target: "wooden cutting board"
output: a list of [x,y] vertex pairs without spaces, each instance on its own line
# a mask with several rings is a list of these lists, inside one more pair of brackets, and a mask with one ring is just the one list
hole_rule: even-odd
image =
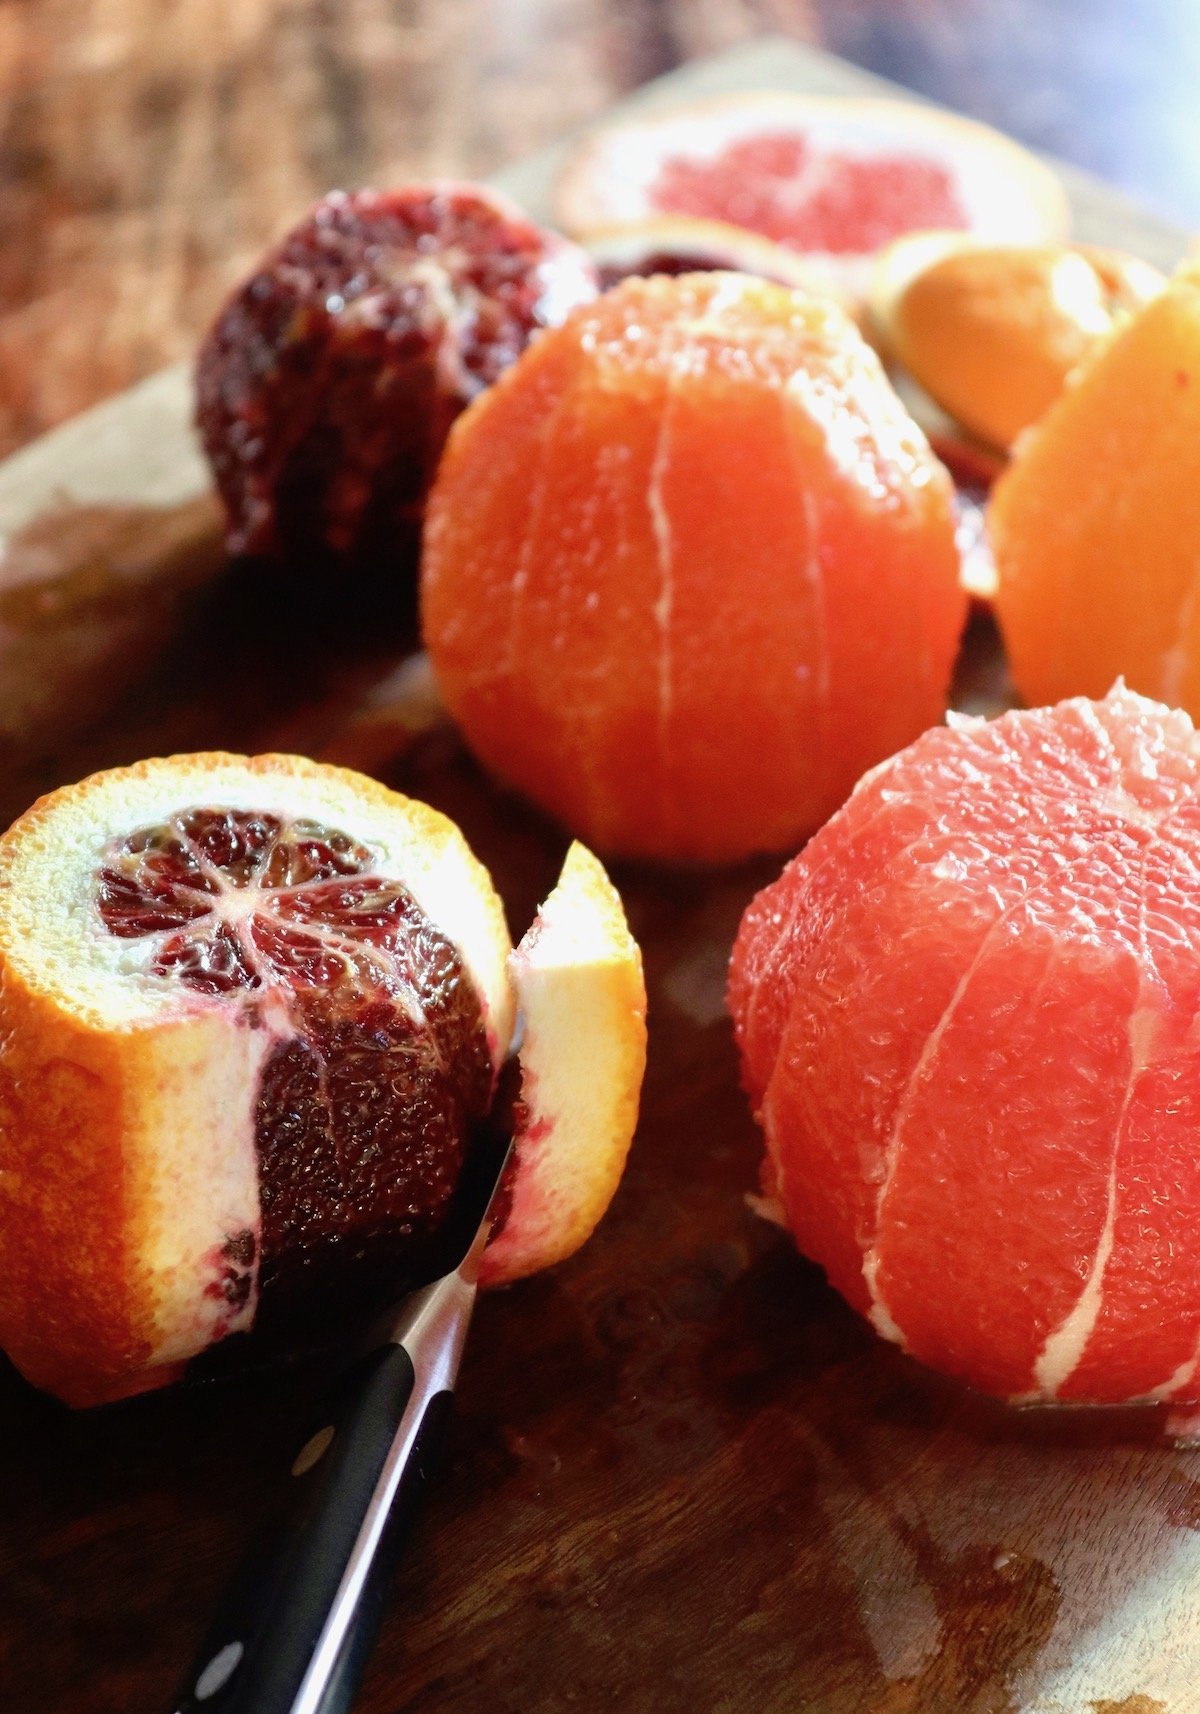
[[[724,965],[742,907],[777,863],[709,876],[617,871],[647,961],[652,1051],[638,1139],[613,1211],[589,1247],[561,1270],[483,1302],[469,1350],[449,1457],[405,1559],[359,1705],[365,1714],[630,1710],[635,1714],[1190,1714],[1200,1709],[1200,1454],[1171,1444],[1151,1412],[1014,1412],[936,1379],[875,1338],[780,1235],[746,1210],[760,1149],[741,1094],[723,1004]],[[164,1711],[220,1587],[287,1466],[313,1376],[299,1367],[187,1387],[98,1413],[75,1416],[1,1372],[0,1706],[22,1714]],[[307,637],[270,604],[225,590],[123,706],[66,743],[13,752],[0,775],[0,807],[15,814],[36,790],[102,765],[172,748],[289,746],[360,760],[454,815],[496,876],[519,932],[555,876],[565,837],[489,786],[445,727],[424,717],[419,675],[379,691],[403,645]],[[0,596],[55,564],[81,581],[146,577],[169,559],[184,586],[220,556],[217,516],[188,428],[189,376],[175,368],[74,421],[0,466]],[[844,64],[781,42],[767,41],[679,72],[639,93],[630,109],[723,89],[773,87],[855,93],[888,87]],[[1080,174],[1066,171],[1080,237],[1123,245],[1169,267],[1186,239]],[[541,215],[556,150],[496,178]]]

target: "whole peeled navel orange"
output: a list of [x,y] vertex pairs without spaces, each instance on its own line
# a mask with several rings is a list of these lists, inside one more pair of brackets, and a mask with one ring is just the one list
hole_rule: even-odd
[[478,756],[498,775],[601,850],[658,859],[721,861],[795,844],[837,808],[861,772],[941,718],[963,613],[949,478],[887,383],[877,357],[833,304],[733,272],[629,280],[543,335],[455,425],[430,502],[422,571],[423,631],[443,696]]

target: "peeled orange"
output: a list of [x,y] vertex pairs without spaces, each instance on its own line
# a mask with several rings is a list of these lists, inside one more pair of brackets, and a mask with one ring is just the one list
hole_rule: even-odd
[[[172,1379],[188,1359],[233,1331],[317,1332],[391,1297],[431,1267],[474,1127],[488,1111],[520,999],[535,1067],[524,1077],[509,1217],[486,1271],[497,1282],[562,1258],[586,1239],[614,1191],[633,1129],[645,1051],[640,960],[614,892],[594,859],[579,851],[515,962],[501,905],[485,871],[448,819],[357,774],[291,757],[200,754],[118,768],[42,799],[0,840],[0,1342],[28,1378],[75,1403],[99,1402]],[[593,1063],[611,1076],[604,1103],[595,1103]]]
[[1007,1398],[1086,1402],[1200,1398],[1200,1162],[1195,1145],[1200,1109],[1200,739],[1186,715],[1118,689],[1101,702],[1082,700],[931,731],[864,780],[842,809],[746,911],[732,959],[729,992],[746,1085],[766,1137],[765,1185],[798,1243],[880,1332],[929,1364]]
[[476,753],[495,772],[601,850],[662,859],[717,861],[794,844],[839,804],[861,771],[941,717],[963,615],[950,481],[888,385],[875,355],[833,304],[735,273],[629,280],[543,335],[456,424],[430,501],[422,568],[422,630],[444,699]]

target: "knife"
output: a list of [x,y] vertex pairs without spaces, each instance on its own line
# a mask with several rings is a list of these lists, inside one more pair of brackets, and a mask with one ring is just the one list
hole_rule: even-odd
[[253,1547],[229,1587],[172,1707],[179,1714],[342,1714],[350,1707],[376,1633],[399,1540],[443,1430],[475,1300],[480,1265],[497,1213],[511,1133],[484,1139],[472,1149],[472,1169],[460,1189],[453,1218],[461,1259],[445,1274],[408,1296],[378,1324],[363,1353],[335,1386],[291,1464],[292,1487],[283,1529]]

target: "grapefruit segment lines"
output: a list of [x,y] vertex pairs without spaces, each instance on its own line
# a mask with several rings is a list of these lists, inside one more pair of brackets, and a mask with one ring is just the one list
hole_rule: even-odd
[[866,778],[841,810],[747,911],[734,949],[729,990],[747,1089],[758,1103],[773,1178],[793,1235],[861,1312],[918,1358],[1006,1397],[1066,1402],[1200,1396],[1200,1253],[1193,1239],[1200,1211],[1200,745],[1187,719],[1117,687],[1101,704],[1071,703],[927,735]]

